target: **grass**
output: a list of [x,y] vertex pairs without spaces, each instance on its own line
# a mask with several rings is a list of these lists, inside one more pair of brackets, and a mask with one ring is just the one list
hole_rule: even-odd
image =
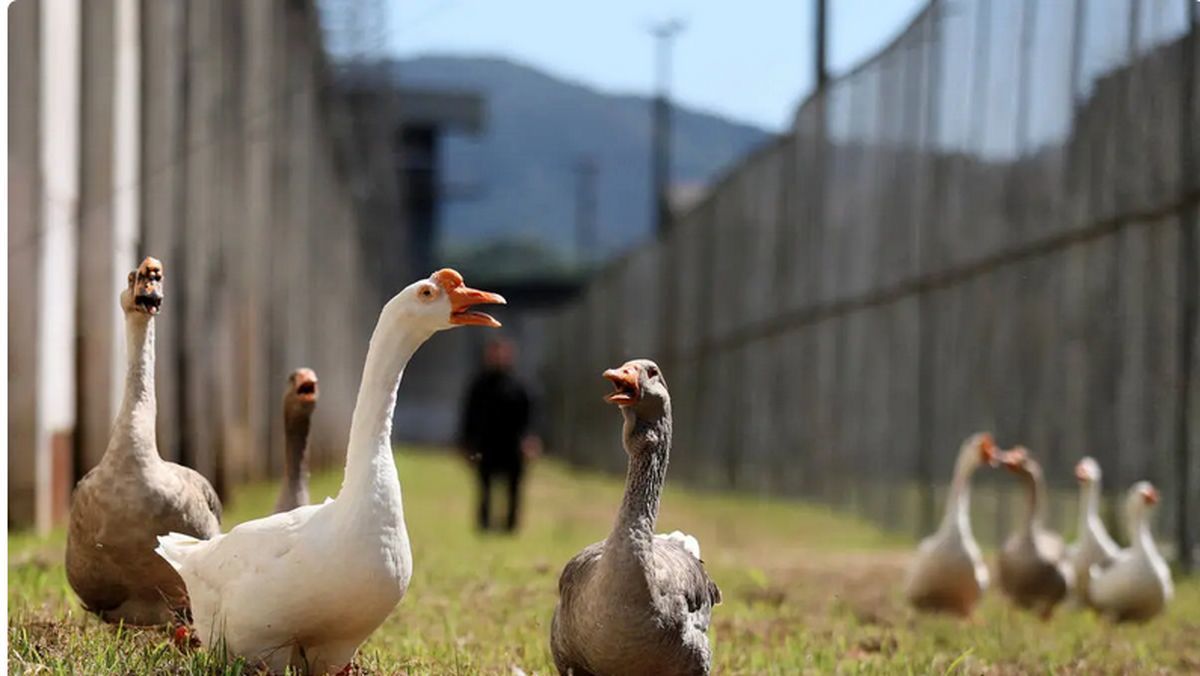
[[[700,538],[709,570],[724,592],[725,603],[716,609],[711,633],[717,673],[1190,673],[1200,672],[1200,580],[1177,580],[1177,598],[1166,615],[1144,626],[1113,626],[1088,614],[1060,610],[1048,624],[1013,609],[995,594],[989,594],[974,622],[915,615],[899,599],[898,586],[910,544],[858,520],[802,504],[668,489],[658,529],[687,531]],[[447,455],[405,452],[398,456],[416,568],[407,597],[358,654],[357,665],[369,673],[511,673],[516,666],[528,673],[553,673],[547,638],[560,566],[579,549],[607,534],[623,487],[618,479],[573,471],[551,461],[537,464],[526,487],[525,525],[518,537],[480,536],[470,528],[475,483],[469,469]],[[66,583],[62,565],[63,533],[44,538],[9,536],[9,669],[14,673],[241,673],[247,666],[214,651],[181,652],[172,645],[167,631],[105,626],[80,611]],[[231,503],[225,526],[267,513],[274,499],[274,484],[239,489]],[[341,473],[316,476],[312,493],[319,498],[336,493]]]

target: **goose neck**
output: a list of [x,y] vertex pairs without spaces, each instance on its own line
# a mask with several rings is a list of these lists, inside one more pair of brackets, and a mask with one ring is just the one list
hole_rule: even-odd
[[972,462],[970,455],[963,453],[956,464],[955,470],[951,483],[943,523],[943,528],[954,527],[969,529],[970,525],[969,515],[970,501],[970,483],[978,462]]
[[156,444],[155,337],[154,319],[139,312],[127,312],[125,316],[126,334],[127,366],[124,391],[120,410],[114,425],[106,455],[118,460],[131,460],[143,464],[160,461]]
[[1079,515],[1079,527],[1081,534],[1085,530],[1092,521],[1098,518],[1099,501],[1100,487],[1098,482],[1094,480],[1081,484],[1080,494]]
[[344,482],[338,498],[372,500],[381,493],[399,500],[399,483],[391,446],[392,419],[396,403],[398,388],[406,365],[414,353],[432,334],[431,330],[411,327],[400,314],[394,299],[383,311],[370,341],[350,429]]
[[291,495],[296,495],[301,504],[307,503],[308,453],[308,441],[311,419],[308,414],[285,411],[285,492]]
[[1135,528],[1135,536],[1133,540],[1133,545],[1136,550],[1143,553],[1147,553],[1152,551],[1156,551],[1156,545],[1147,523],[1143,514],[1139,524]]
[[669,415],[653,420],[643,420],[626,411],[626,422],[624,426],[624,444],[629,457],[624,497],[614,529],[609,538],[609,545],[616,550],[627,550],[638,551],[647,549],[651,543],[660,505],[661,493],[669,460],[671,440],[671,425]]
[[1147,511],[1141,504],[1132,504],[1127,512],[1128,522],[1128,533],[1130,540],[1131,548],[1140,553],[1158,551],[1149,527]]
[[1023,523],[1025,530],[1032,533],[1035,529],[1039,528],[1043,522],[1043,513],[1045,505],[1045,489],[1042,481],[1037,472],[1028,472],[1021,475],[1026,485],[1027,490],[1026,511]]

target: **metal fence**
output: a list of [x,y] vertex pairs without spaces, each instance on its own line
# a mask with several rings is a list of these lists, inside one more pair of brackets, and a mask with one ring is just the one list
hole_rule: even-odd
[[[1191,0],[936,0],[889,47],[802,104],[791,129],[736,167],[664,237],[639,247],[597,276],[580,301],[556,318],[545,377],[553,445],[575,463],[623,469],[617,418],[601,401],[601,370],[631,357],[652,357],[662,365],[673,394],[677,439],[671,476],[697,484],[811,498],[854,509],[881,523],[915,530],[929,527],[960,442],[975,430],[993,430],[1002,445],[1024,443],[1042,460],[1052,483],[1068,489],[1073,462],[1086,453],[1100,459],[1112,495],[1146,476],[1167,496],[1158,527],[1179,543],[1194,542],[1200,520],[1200,353],[1197,335],[1197,215],[1200,204],[1197,3]],[[995,515],[979,526],[990,541],[1008,525],[1007,493],[1015,482],[994,481],[980,490]],[[1062,526],[1069,509],[1055,501],[1053,514]]]
[[18,0],[9,10],[9,471],[10,525],[47,527],[63,518],[73,481],[101,458],[120,399],[124,377],[124,328],[116,298],[127,274],[145,254],[164,260],[167,300],[157,322],[158,439],[161,455],[197,468],[220,489],[248,478],[278,476],[282,468],[281,398],[289,370],[303,365],[317,369],[323,394],[313,426],[314,465],[340,464],[363,357],[376,311],[391,287],[382,286],[382,266],[396,266],[379,252],[400,253],[389,130],[376,124],[381,116],[355,109],[334,87],[313,4],[278,0],[192,3],[130,0]]

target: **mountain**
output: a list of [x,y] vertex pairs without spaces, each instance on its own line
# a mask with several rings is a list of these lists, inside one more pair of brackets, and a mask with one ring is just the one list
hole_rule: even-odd
[[[499,58],[430,56],[392,62],[394,80],[406,86],[481,93],[485,99],[485,129],[479,138],[448,136],[443,147],[444,180],[452,186],[468,186],[464,196],[448,200],[443,208],[440,249],[448,260],[468,255],[482,243],[510,240],[544,248],[547,255],[568,263],[573,260],[575,215],[576,165],[586,156],[596,163],[597,258],[604,258],[642,240],[652,230],[649,185],[651,100],[645,97],[610,94],[556,78],[530,67]],[[765,130],[684,108],[676,108],[673,117],[673,181],[677,184],[708,183],[770,135]]]

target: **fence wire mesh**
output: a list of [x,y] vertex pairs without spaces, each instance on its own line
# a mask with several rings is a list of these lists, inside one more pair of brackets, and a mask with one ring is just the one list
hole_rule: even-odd
[[[556,318],[545,377],[554,446],[576,463],[618,470],[624,466],[615,415],[599,402],[601,370],[635,356],[655,358],[671,384],[677,432],[672,476],[701,485],[800,496],[855,510],[890,527],[920,530],[932,525],[959,443],[974,430],[993,429],[1002,445],[1025,444],[1040,458],[1057,493],[1050,514],[1065,529],[1073,507],[1071,466],[1084,454],[1100,460],[1112,503],[1135,479],[1150,478],[1167,496],[1158,528],[1189,552],[1200,524],[1200,405],[1196,297],[1199,126],[1196,5],[1189,0],[941,0],[931,3],[891,45],[804,102],[790,129],[734,169],[666,235],[636,249],[598,274],[579,301]],[[995,477],[980,487],[983,538],[993,541],[1009,526],[1011,482]]]

